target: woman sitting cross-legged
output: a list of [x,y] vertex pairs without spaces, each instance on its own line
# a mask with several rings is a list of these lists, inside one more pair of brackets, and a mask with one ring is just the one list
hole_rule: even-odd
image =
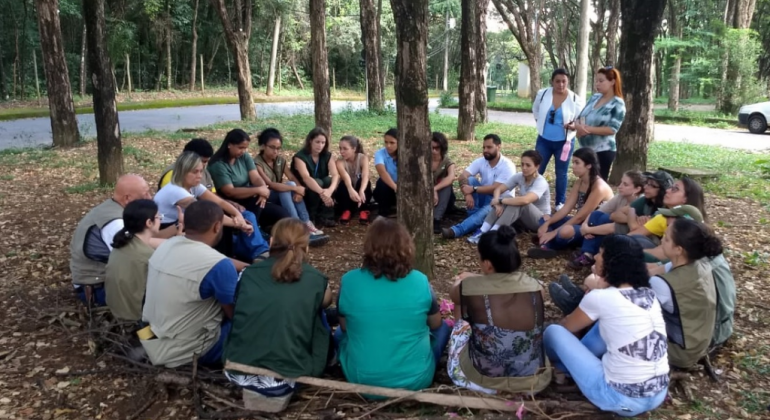
[[142,302],[145,294],[148,271],[148,262],[154,251],[152,238],[159,233],[161,216],[158,212],[158,206],[154,201],[146,199],[138,199],[127,204],[123,212],[124,227],[115,235],[112,244],[113,249],[110,254],[106,269],[105,286],[106,302],[111,312],[116,319],[128,321],[140,321],[142,316]]
[[676,218],[668,227],[662,241],[662,248],[665,255],[671,262],[671,267],[666,273],[651,277],[650,284],[655,291],[662,307],[670,344],[668,349],[670,365],[682,368],[689,368],[695,364],[706,354],[712,339],[716,318],[717,292],[709,259],[722,254],[722,243],[705,224],[684,218]]
[[[539,247],[529,249],[527,254],[531,258],[552,258],[557,256],[557,251],[569,247],[575,247],[581,245],[583,238],[580,232],[580,227],[590,214],[604,202],[612,199],[614,195],[612,189],[599,175],[600,168],[596,154],[591,148],[583,147],[574,152],[572,162],[572,172],[578,179],[570,190],[564,206],[550,217],[546,216],[540,219],[541,224],[537,232]],[[574,208],[577,212],[574,217],[568,215]]]
[[369,179],[369,163],[360,140],[354,136],[343,136],[339,142],[340,157],[336,159],[336,166],[342,182],[337,187],[334,196],[336,211],[340,216],[340,223],[348,224],[354,212],[359,211],[359,223],[364,225],[369,223],[369,206],[372,196],[372,191]]
[[427,277],[422,273],[412,269],[415,247],[411,236],[405,227],[390,219],[379,218],[369,227],[364,240],[362,268],[348,272],[341,278],[338,305],[340,327],[335,334],[339,342],[341,366],[348,381],[355,383],[392,388],[419,390],[431,385],[438,362],[446,346],[451,329],[442,319],[438,304]]
[[[674,180],[672,176],[664,171],[660,170],[655,172],[645,172],[642,174],[645,179],[643,186],[643,195],[630,203],[628,206],[622,207],[610,214],[610,218],[616,225],[615,234],[628,234],[633,227],[642,226],[653,217],[660,207],[664,207],[664,199],[667,190],[673,186]],[[635,217],[628,217],[631,213]]]
[[[596,257],[596,272],[609,287],[602,289],[594,289],[585,295],[578,308],[564,319],[560,325],[551,325],[545,329],[544,338],[546,354],[558,369],[571,376],[588,400],[602,410],[622,416],[631,417],[655,409],[663,403],[668,393],[669,375],[666,330],[660,303],[650,286],[642,248],[635,240],[623,235],[613,235],[605,238]],[[592,327],[581,340],[574,335],[588,327]]]
[[398,171],[397,167],[398,163],[398,134],[397,129],[391,127],[384,135],[384,147],[375,152],[374,157],[375,168],[379,176],[374,189],[373,196],[377,203],[378,207],[378,215],[384,217],[389,217],[397,203],[397,187]]
[[339,176],[336,165],[332,158],[332,154],[329,150],[329,142],[328,135],[324,129],[317,127],[310,131],[306,137],[303,148],[293,156],[291,170],[298,181],[305,189],[305,195],[304,199],[310,218],[319,227],[333,227],[337,225],[334,219],[334,204],[333,195],[339,182]]
[[[471,236],[467,242],[478,243],[480,235],[491,230],[496,230],[503,226],[511,226],[515,225],[529,231],[534,232],[538,230],[540,220],[551,213],[549,185],[546,180],[538,171],[542,158],[539,152],[535,150],[527,150],[521,156],[521,166],[522,172],[513,175],[506,183],[499,186],[494,192],[492,200],[493,211],[488,214],[480,230],[479,234]],[[517,186],[520,194],[516,197],[501,197],[507,191],[514,191]]]
[[538,281],[519,271],[522,260],[515,242],[515,229],[506,225],[497,230],[482,234],[478,244],[479,257],[482,274],[464,273],[458,276],[450,293],[455,306],[455,324],[450,341],[447,369],[450,377],[456,385],[485,393],[508,392],[538,392],[549,385],[552,373],[543,352],[543,333],[544,311],[542,289]]
[[448,142],[445,135],[439,132],[433,132],[431,143],[431,168],[433,180],[433,202],[434,206],[433,217],[434,218],[433,225],[434,234],[441,234],[441,222],[449,206],[454,204],[454,194],[452,186],[456,177],[455,170],[455,165],[448,156]]
[[580,227],[580,232],[583,237],[583,242],[578,256],[568,263],[568,267],[574,269],[580,269],[592,266],[594,262],[593,256],[598,252],[601,242],[606,235],[624,232],[617,232],[616,225],[611,218],[612,214],[636,200],[644,188],[645,178],[639,171],[628,171],[621,177],[621,182],[617,189],[617,194],[610,200],[601,205],[598,210],[594,211],[583,222]]
[[232,321],[232,328],[225,343],[224,356],[228,361],[251,366],[264,368],[280,374],[281,378],[247,374],[229,369],[224,373],[231,381],[244,389],[244,393],[252,392],[268,398],[283,398],[287,404],[294,390],[295,382],[291,378],[302,376],[321,376],[333,351],[330,331],[323,318],[323,311],[331,302],[332,298],[327,277],[306,262],[309,248],[309,235],[304,224],[300,220],[287,218],[280,221],[273,227],[270,245],[270,258],[250,266],[243,271],[238,286]]

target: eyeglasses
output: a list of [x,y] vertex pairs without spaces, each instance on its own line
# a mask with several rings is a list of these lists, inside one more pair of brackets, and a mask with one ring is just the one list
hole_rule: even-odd
[[281,151],[282,149],[282,147],[280,146],[268,146],[266,147],[274,151]]
[[157,214],[155,217],[155,219],[160,220],[164,219],[163,218],[163,215],[161,214]]
[[555,119],[555,115],[556,111],[554,110],[550,110],[549,113],[549,124],[554,124]]

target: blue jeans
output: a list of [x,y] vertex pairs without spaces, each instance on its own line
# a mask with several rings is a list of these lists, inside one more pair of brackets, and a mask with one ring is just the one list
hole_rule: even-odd
[[[602,242],[606,235],[594,235],[592,239],[584,238],[581,249],[582,253],[590,253],[592,256],[598,253]],[[610,214],[599,211],[594,211],[589,216],[589,226],[597,226],[611,223]]]
[[543,175],[553,155],[555,163],[555,174],[556,178],[555,185],[555,205],[562,204],[566,201],[566,193],[568,181],[568,172],[572,154],[574,151],[574,138],[571,142],[571,147],[569,155],[566,161],[562,161],[560,157],[566,141],[550,141],[538,135],[535,148],[538,153],[542,156],[542,161],[539,168],[539,173]]
[[232,250],[234,255],[247,261],[251,261],[269,250],[269,244],[262,234],[256,218],[255,214],[247,210],[242,212],[242,217],[253,225],[255,231],[250,235],[238,230],[234,232],[233,248]]
[[[438,328],[430,330],[431,346],[437,368],[444,350],[445,351],[451,335],[452,329],[444,320]],[[341,328],[337,328],[334,334],[334,340],[336,345],[340,345],[339,344],[346,333]]]
[[[490,205],[493,195],[474,193],[472,194],[474,201],[474,208],[467,211],[468,217],[459,224],[451,227],[456,237],[460,237],[475,231],[481,227],[487,215],[492,209],[491,205]],[[474,177],[470,177],[468,184],[477,187],[483,185]]]
[[232,325],[232,321],[226,318],[221,325],[221,331],[219,339],[212,348],[198,359],[198,362],[203,365],[216,366],[221,366],[223,362],[224,345],[230,332]]
[[[293,202],[293,193],[290,191],[279,192],[272,189],[268,201],[275,204],[278,204],[288,212],[291,218],[299,219],[303,222],[309,221],[310,219],[304,200],[297,202]],[[292,186],[296,186],[296,183],[289,181],[284,184]]]
[[546,353],[555,366],[572,377],[581,391],[590,402],[602,410],[611,412],[626,417],[632,417],[654,409],[663,403],[667,395],[668,390],[664,389],[652,397],[634,398],[623,395],[610,386],[605,378],[601,357],[607,350],[606,345],[599,332],[599,326],[598,321],[583,338],[579,339],[561,325],[551,325],[544,331],[544,345]]
[[[556,236],[545,245],[547,248],[555,250],[560,250],[572,247],[580,246],[583,242],[583,238],[580,232],[580,225],[570,225],[564,226],[566,222],[572,218],[572,216],[566,216],[561,220],[548,226],[550,231],[557,231]],[[573,236],[568,239],[560,238],[560,229],[573,229]],[[539,222],[541,226],[545,223],[545,219],[541,218]]]

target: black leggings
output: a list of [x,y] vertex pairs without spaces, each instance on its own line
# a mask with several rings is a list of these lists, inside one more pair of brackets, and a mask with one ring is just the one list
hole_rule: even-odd
[[384,217],[388,217],[392,211],[392,207],[396,205],[397,201],[396,192],[388,186],[385,182],[378,178],[373,194],[373,195],[378,205],[378,214]]
[[597,152],[597,156],[599,161],[600,169],[600,175],[606,182],[609,176],[611,167],[615,159],[616,155],[616,151],[604,151],[602,152]]
[[[353,202],[346,187],[343,182],[340,182],[333,196],[335,201],[336,213],[340,215],[347,210],[354,214],[356,210],[364,211],[369,210],[369,205],[372,195],[371,184],[366,185],[365,194],[365,201],[359,208],[357,203]],[[354,185],[354,189],[359,193],[361,186],[361,179],[359,178]]]

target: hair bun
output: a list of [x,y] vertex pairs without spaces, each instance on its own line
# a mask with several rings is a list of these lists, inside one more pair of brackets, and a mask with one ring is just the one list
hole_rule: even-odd
[[509,244],[515,240],[516,234],[515,230],[511,226],[505,225],[500,227],[497,231],[497,243],[505,245]]
[[702,249],[705,256],[713,258],[723,253],[723,246],[721,240],[716,236],[712,234],[704,238]]

